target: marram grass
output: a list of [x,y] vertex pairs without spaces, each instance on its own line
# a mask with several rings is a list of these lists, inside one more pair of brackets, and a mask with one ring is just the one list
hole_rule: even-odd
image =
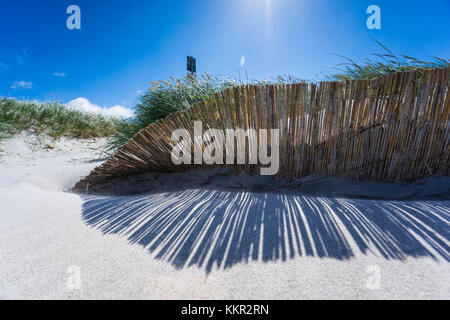
[[421,60],[407,55],[396,55],[394,53],[381,43],[374,39],[373,39],[384,51],[386,53],[374,53],[373,56],[376,57],[372,59],[368,58],[362,62],[358,62],[345,56],[337,55],[346,61],[337,65],[336,68],[338,72],[327,77],[331,80],[341,80],[345,81],[350,80],[369,79],[398,72],[411,71],[416,70],[420,72],[428,69],[437,68],[442,68],[450,66],[450,60],[438,57],[434,57],[426,61]]
[[77,138],[92,138],[109,136],[117,131],[121,120],[96,114],[84,112],[68,108],[58,103],[44,103],[24,101],[20,101],[9,98],[0,98],[0,139],[5,138],[13,134],[19,133],[26,130],[31,130],[41,135],[47,135],[54,138],[59,138],[63,136]]
[[125,120],[120,123],[117,131],[110,138],[107,150],[112,153],[117,150],[138,132],[152,123],[174,112],[186,109],[198,102],[206,100],[212,97],[214,93],[219,92],[229,87],[237,86],[238,82],[229,78],[213,77],[206,74],[198,78],[186,77],[181,79],[169,78],[169,80],[163,81],[151,82],[151,87],[141,95],[135,110],[136,117],[130,120]]

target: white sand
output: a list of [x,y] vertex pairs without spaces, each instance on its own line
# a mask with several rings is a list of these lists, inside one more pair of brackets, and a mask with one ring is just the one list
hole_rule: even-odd
[[[154,299],[335,299],[450,298],[450,260],[449,243],[450,201],[445,199],[448,194],[449,178],[428,179],[414,185],[388,184],[351,184],[329,179],[303,184],[300,188],[310,194],[300,194],[298,189],[283,191],[244,191],[233,188],[239,184],[249,187],[267,185],[268,181],[235,179],[222,175],[222,180],[195,173],[175,177],[159,176],[150,183],[142,177],[132,182],[134,186],[146,186],[153,193],[131,196],[87,196],[66,192],[75,182],[98,164],[98,152],[89,148],[101,146],[104,141],[87,142],[65,141],[50,144],[56,148],[51,150],[37,146],[34,150],[25,141],[33,141],[32,137],[19,136],[0,145],[0,298],[63,299],[119,298]],[[324,189],[329,193],[362,195],[372,199],[387,193],[391,199],[410,199],[406,201],[337,198],[310,195]],[[80,270],[80,288],[76,289],[76,278]],[[189,191],[179,187],[185,184],[191,181]],[[122,180],[120,187],[130,188]]]

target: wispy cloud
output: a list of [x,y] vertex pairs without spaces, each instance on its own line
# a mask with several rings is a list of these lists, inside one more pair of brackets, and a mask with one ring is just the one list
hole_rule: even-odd
[[87,99],[83,97],[78,98],[73,100],[66,104],[67,107],[77,110],[105,115],[108,116],[112,116],[128,118],[133,116],[133,111],[123,106],[117,105],[110,107],[101,107],[97,105],[92,103]]
[[63,78],[67,76],[67,74],[63,72],[55,72],[54,71],[53,76],[58,77],[59,77]]
[[28,56],[28,54],[26,50],[22,50],[21,52],[14,54],[16,55],[16,59],[19,64],[24,64],[26,60],[26,59]]
[[0,70],[2,70],[7,69],[8,65],[2,62],[0,62]]
[[15,81],[11,86],[10,88],[13,89],[31,89],[33,88],[33,84],[32,82],[20,81]]

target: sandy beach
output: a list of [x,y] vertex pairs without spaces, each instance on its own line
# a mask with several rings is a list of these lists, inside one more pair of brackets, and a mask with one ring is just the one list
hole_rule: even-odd
[[[264,189],[268,181],[258,179],[232,178],[219,172],[220,179],[196,173],[175,176],[145,175],[131,181],[118,181],[109,195],[88,195],[71,193],[69,188],[105,159],[98,148],[105,144],[104,140],[83,140],[37,141],[35,136],[24,133],[0,144],[0,298],[7,299],[417,299],[450,299],[450,199],[450,178],[432,178],[413,185],[401,184],[348,184],[336,180],[308,181],[296,188]],[[131,186],[142,193],[133,195],[121,194]],[[317,195],[318,191],[327,189],[329,196]],[[383,194],[390,200],[380,200]]]

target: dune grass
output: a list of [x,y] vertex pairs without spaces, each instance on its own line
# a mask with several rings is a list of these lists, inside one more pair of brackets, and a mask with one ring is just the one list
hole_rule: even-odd
[[9,137],[10,137],[10,132],[11,128],[7,124],[0,122],[0,141]]
[[238,85],[237,81],[231,79],[219,77],[212,77],[205,74],[198,78],[188,77],[177,79],[171,78],[165,81],[152,82],[151,87],[142,94],[135,109],[135,113],[136,117],[130,120],[125,120],[120,122],[118,129],[110,138],[107,150],[111,153],[115,151],[128,141],[132,136],[150,124],[174,112],[182,110],[189,107],[197,102],[210,98],[215,93],[230,87]]
[[342,80],[369,79],[393,73],[416,70],[421,71],[432,68],[441,68],[450,66],[450,61],[439,57],[434,57],[427,61],[423,61],[416,58],[405,55],[396,55],[383,44],[372,38],[383,50],[384,53],[373,53],[374,59],[369,58],[360,63],[345,56],[337,55],[346,61],[335,66],[338,71],[338,73],[328,76],[328,79],[333,80]]
[[0,98],[0,139],[20,132],[26,130],[31,130],[41,135],[47,135],[53,138],[59,138],[63,136],[77,138],[92,138],[109,136],[115,132],[119,126],[120,120],[95,114],[88,113],[71,109],[64,106],[58,103],[43,103],[23,101],[19,101],[9,98]]

